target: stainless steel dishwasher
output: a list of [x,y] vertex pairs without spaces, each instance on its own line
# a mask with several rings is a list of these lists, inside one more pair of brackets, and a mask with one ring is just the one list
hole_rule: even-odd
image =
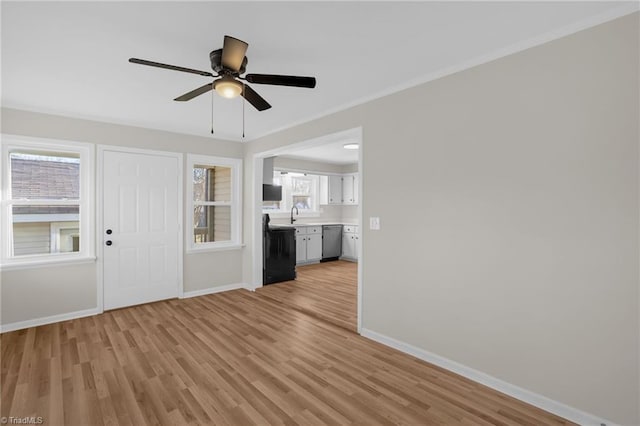
[[322,228],[322,261],[335,260],[341,256],[342,252],[342,225],[324,225]]

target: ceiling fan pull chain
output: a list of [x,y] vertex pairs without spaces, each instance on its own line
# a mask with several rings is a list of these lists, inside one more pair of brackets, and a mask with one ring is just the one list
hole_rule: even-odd
[[211,134],[214,134],[214,96],[215,90],[212,90],[211,93]]
[[246,85],[244,83],[242,86],[243,93],[242,94],[242,137],[244,140],[245,136],[245,105],[246,101],[245,94],[245,89]]

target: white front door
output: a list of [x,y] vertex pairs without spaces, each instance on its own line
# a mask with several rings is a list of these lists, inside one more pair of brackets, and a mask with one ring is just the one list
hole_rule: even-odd
[[180,211],[182,204],[180,196],[180,160],[178,156],[133,153],[105,150],[103,157],[103,228],[102,232],[103,258],[104,309],[111,309],[176,297],[181,279],[179,275],[180,239]]

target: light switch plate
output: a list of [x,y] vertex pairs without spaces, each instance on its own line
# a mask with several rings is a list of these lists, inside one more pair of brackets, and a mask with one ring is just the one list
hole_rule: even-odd
[[380,230],[380,218],[378,217],[370,217],[370,230]]

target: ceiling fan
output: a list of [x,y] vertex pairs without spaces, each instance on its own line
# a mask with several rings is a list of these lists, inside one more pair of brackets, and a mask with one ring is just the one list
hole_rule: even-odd
[[258,84],[276,85],[309,88],[314,88],[316,84],[316,77],[310,77],[264,74],[247,74],[243,77],[240,75],[245,73],[248,61],[245,55],[248,47],[248,43],[225,34],[223,48],[212,51],[209,55],[212,69],[216,74],[210,72],[166,64],[135,58],[130,58],[128,62],[201,75],[207,77],[213,77],[215,80],[174,99],[176,101],[187,101],[214,89],[220,95],[226,98],[234,98],[241,95],[260,112],[268,109],[272,106],[248,85],[242,81]]

